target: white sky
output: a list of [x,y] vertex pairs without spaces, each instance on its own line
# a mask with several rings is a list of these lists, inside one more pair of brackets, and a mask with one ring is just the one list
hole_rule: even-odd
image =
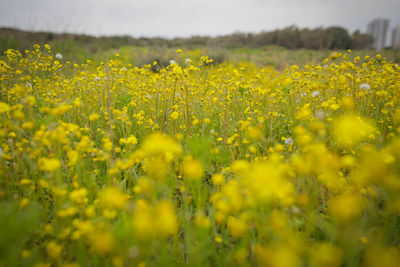
[[118,35],[125,34],[137,37],[143,36],[148,37],[158,36],[167,37],[186,37],[194,35],[208,35],[212,36],[231,33],[236,31],[247,32],[259,32],[263,30],[272,30],[292,25],[313,28],[320,26],[341,26],[346,28],[351,32],[358,29],[365,33],[367,24],[374,18],[382,17],[390,19],[389,28],[391,29],[396,25],[400,24],[400,0],[231,0],[67,0],[0,0],[0,27],[15,27],[27,30],[78,33],[84,33],[94,35]]

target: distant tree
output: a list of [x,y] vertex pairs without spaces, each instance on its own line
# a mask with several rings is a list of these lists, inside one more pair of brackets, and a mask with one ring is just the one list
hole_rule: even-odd
[[367,34],[363,34],[358,30],[354,32],[351,39],[352,44],[351,47],[353,49],[363,49],[370,48],[373,43],[373,37]]
[[291,49],[301,48],[303,46],[299,29],[295,26],[291,26],[277,32],[276,41],[276,45],[284,46],[285,47]]
[[276,32],[261,32],[261,33],[254,35],[252,39],[252,46],[257,47],[268,45],[275,44],[276,40]]
[[349,35],[347,30],[341,27],[330,27],[325,30],[326,46],[326,48],[331,49],[347,49],[351,48],[351,39]]
[[301,30],[300,34],[302,42],[304,48],[309,49],[318,49],[325,48],[326,44],[325,45],[326,42],[324,32],[325,31],[321,28],[317,28],[312,30],[306,29]]

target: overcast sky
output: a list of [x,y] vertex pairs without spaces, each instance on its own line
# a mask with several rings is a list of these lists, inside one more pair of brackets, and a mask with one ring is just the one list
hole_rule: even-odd
[[400,0],[66,0],[0,0],[0,27],[15,27],[26,30],[81,33],[96,35],[116,35],[127,34],[136,37],[144,36],[149,37],[157,36],[168,37],[186,37],[194,35],[208,35],[212,36],[231,33],[236,31],[247,32],[259,32],[263,30],[271,30],[292,25],[313,28],[320,26],[341,26],[347,28],[351,33],[358,28],[365,33],[367,25],[372,19],[382,17],[390,19],[389,29],[400,23]]

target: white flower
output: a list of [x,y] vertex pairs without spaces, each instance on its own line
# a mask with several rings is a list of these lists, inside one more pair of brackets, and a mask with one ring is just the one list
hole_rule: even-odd
[[123,66],[122,71],[126,71],[127,69],[128,68],[124,67]]
[[190,58],[186,58],[185,62],[186,60],[186,64],[190,64],[191,63],[191,59]]
[[63,58],[62,54],[58,53],[54,56],[58,59],[62,59]]
[[293,145],[293,142],[294,144],[292,137],[291,139],[290,137],[285,140],[285,145]]
[[325,117],[325,112],[321,110],[319,110],[315,112],[315,117],[319,119],[324,119]]
[[320,92],[318,91],[313,91],[312,93],[312,97],[314,97],[314,98],[320,95]]
[[176,64],[175,60],[170,60],[169,62],[172,66],[172,64]]
[[360,89],[365,90],[370,90],[370,88],[371,88],[369,84],[365,83],[363,83],[360,85]]
[[99,81],[100,79],[101,78],[96,76],[94,79],[95,81]]

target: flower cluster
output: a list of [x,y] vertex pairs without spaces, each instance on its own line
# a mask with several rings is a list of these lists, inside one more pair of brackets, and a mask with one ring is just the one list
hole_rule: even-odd
[[9,266],[158,266],[191,264],[201,266],[257,265],[262,266],[396,266],[400,261],[399,237],[400,213],[400,67],[379,55],[375,57],[353,58],[351,52],[335,53],[319,65],[291,66],[281,72],[247,63],[215,65],[210,57],[188,60],[183,67],[173,60],[169,66],[154,68],[150,65],[135,67],[116,56],[105,63],[95,64],[90,60],[80,65],[71,63],[60,54],[54,53],[48,44],[43,49],[36,45],[23,53],[10,49],[0,59],[0,263]]

